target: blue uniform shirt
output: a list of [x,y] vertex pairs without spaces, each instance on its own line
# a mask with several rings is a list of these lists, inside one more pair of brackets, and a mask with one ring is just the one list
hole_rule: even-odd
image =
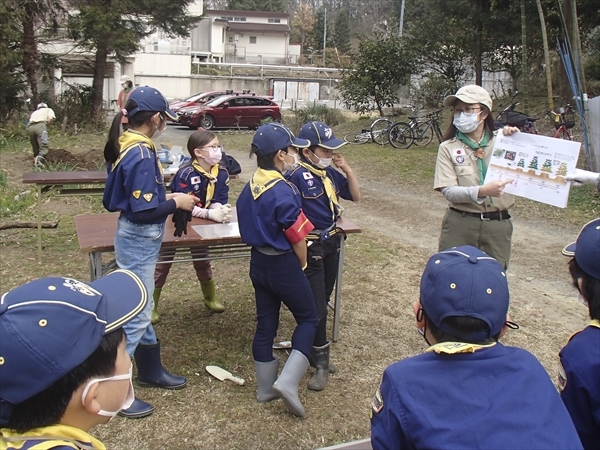
[[581,444],[573,423],[546,371],[533,355],[522,349],[498,345],[477,350],[473,353],[443,354],[428,352],[394,363],[385,370],[380,387],[373,402],[373,411],[371,421],[371,442],[374,449],[546,449],[582,449]]
[[291,251],[292,247],[289,241],[284,234],[284,230],[290,228],[297,220],[301,212],[301,205],[300,194],[294,185],[282,179],[263,193],[254,201],[250,188],[250,183],[246,184],[239,196],[236,204],[239,228],[242,241],[248,245],[262,247],[270,247],[282,252]]
[[[299,166],[290,173],[286,174],[286,178],[297,187],[301,194],[302,202],[302,208],[305,214],[317,230],[325,230],[331,227],[335,223],[332,218],[332,212],[330,206],[330,202],[325,191],[322,180],[303,167]],[[340,197],[347,200],[353,200],[348,185],[347,178],[341,173],[333,167],[326,167],[327,175],[333,183],[336,194]]]
[[159,167],[155,151],[145,141],[149,139],[137,132],[129,131],[126,133],[132,141],[139,135],[138,142],[128,146],[120,146],[124,150],[130,148],[114,168],[114,164],[107,167],[108,176],[103,197],[103,205],[107,210],[112,212],[121,211],[123,216],[130,221],[134,221],[132,214],[136,212],[157,208],[160,203],[166,201],[166,192],[162,172]]
[[559,384],[562,400],[570,413],[583,445],[586,450],[593,449],[600,449],[600,327],[591,325],[572,336],[568,343],[560,352],[561,370],[559,376]]
[[[176,173],[171,182],[171,190],[173,193],[178,192],[187,193],[192,192],[196,197],[200,199],[201,205],[197,205],[203,208],[207,208],[210,204],[207,205],[206,196],[208,187],[210,180],[205,176],[201,174],[190,164],[184,166]],[[219,166],[219,168],[213,196],[210,202],[213,203],[228,204],[229,180],[229,175],[227,171],[224,167]]]

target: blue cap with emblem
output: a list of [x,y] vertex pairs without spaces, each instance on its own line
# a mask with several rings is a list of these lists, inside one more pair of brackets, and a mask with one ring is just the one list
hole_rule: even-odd
[[163,112],[170,118],[174,120],[177,119],[177,115],[170,109],[167,101],[163,95],[157,89],[147,86],[139,86],[131,92],[128,99],[134,101],[137,105],[135,108],[127,112],[127,116],[132,116],[140,111]]
[[299,133],[299,137],[309,140],[312,145],[317,145],[326,149],[333,150],[338,149],[348,143],[335,137],[331,128],[326,124],[322,122],[309,122],[303,125]]
[[89,284],[68,278],[49,277],[31,281],[4,294],[0,299],[0,425],[8,423],[13,405],[21,403],[48,388],[86,360],[98,347],[104,335],[120,328],[140,313],[147,304],[147,292],[141,280],[130,271],[118,270]]
[[562,254],[566,256],[574,257],[578,265],[589,275],[600,280],[600,219],[596,219],[587,223],[581,230],[575,243],[570,244],[562,250]]
[[[430,258],[422,276],[420,286],[420,301],[426,315],[440,330],[469,342],[482,342],[500,333],[505,323],[509,305],[509,293],[506,275],[503,268],[496,260],[473,246],[459,246],[437,253]],[[468,317],[480,319],[487,324],[487,330],[468,333],[464,333],[449,326],[444,320],[449,317]]]
[[280,123],[272,122],[259,127],[256,131],[253,138],[252,143],[257,148],[257,154],[264,155],[275,153],[280,150],[285,149],[289,146],[292,146],[300,148],[305,148],[310,146],[310,141],[303,139],[296,138],[288,127]]

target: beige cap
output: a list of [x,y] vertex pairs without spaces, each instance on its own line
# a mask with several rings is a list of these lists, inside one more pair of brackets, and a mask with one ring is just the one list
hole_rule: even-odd
[[121,83],[129,81],[131,81],[130,77],[126,75],[122,75],[120,79],[120,81]]
[[445,98],[444,102],[444,106],[453,106],[457,100],[459,100],[467,104],[474,104],[479,103],[486,106],[491,112],[492,108],[492,100],[487,90],[477,85],[466,85],[459,89],[456,93]]

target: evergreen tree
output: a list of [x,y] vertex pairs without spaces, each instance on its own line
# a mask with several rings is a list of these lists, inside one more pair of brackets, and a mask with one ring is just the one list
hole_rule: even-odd
[[335,27],[333,41],[334,46],[342,53],[347,53],[351,50],[350,39],[350,33],[349,14],[348,9],[345,8],[338,12],[337,17],[335,23]]
[[541,171],[550,172],[552,172],[552,163],[551,159],[545,159],[545,160],[541,169]]
[[525,162],[524,158],[520,158],[519,163],[518,161],[517,167],[524,168],[525,166]]
[[536,170],[538,169],[538,164],[539,164],[538,160],[538,156],[534,156],[529,165],[528,164],[528,168]]
[[557,175],[565,176],[567,173],[567,165],[565,162],[561,162],[559,166],[556,173],[557,173]]
[[328,48],[333,47],[332,36],[330,22],[330,11],[327,12],[327,19],[325,19],[325,10],[322,6],[322,8],[318,9],[315,15],[315,20],[312,33],[310,35],[310,44],[313,50],[323,50],[323,43],[325,24],[325,20],[327,20],[326,47]]
[[229,0],[228,5],[228,10],[251,11],[283,12],[287,12],[287,4],[286,0]]

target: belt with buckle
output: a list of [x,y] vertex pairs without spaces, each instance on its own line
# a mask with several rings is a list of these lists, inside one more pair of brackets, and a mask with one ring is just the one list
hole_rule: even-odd
[[449,209],[460,214],[472,217],[478,218],[483,221],[486,220],[506,220],[511,218],[510,214],[509,214],[508,210],[498,211],[493,212],[473,213],[464,211],[451,207]]
[[322,231],[320,230],[314,230],[306,236],[306,239],[309,240],[324,241],[328,240],[336,234],[337,234],[338,230],[335,226],[327,230]]

